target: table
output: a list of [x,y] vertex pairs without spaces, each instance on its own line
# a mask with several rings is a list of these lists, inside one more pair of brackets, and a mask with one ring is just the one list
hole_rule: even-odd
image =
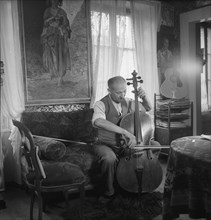
[[201,138],[201,136],[191,136],[177,139],[171,142],[171,145],[167,165],[167,169],[166,178],[164,186],[163,211],[163,220],[170,220],[179,217],[179,214],[189,214],[189,218],[205,218],[209,220],[211,219],[211,141]]

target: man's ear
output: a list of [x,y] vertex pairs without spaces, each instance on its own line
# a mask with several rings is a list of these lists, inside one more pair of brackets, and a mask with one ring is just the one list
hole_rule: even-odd
[[110,89],[108,88],[107,90],[109,94],[111,93]]

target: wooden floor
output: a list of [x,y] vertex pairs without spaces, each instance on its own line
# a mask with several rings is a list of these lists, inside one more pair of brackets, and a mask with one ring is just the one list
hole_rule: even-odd
[[[4,199],[6,203],[7,208],[5,209],[0,210],[0,220],[29,220],[29,212],[30,198],[28,193],[24,190],[19,187],[13,185],[11,186],[7,186],[6,190],[3,194]],[[62,217],[64,214],[65,207],[58,207],[53,205],[46,209],[50,211],[47,213],[43,213],[43,220],[63,220],[64,218]],[[177,218],[177,220],[190,220],[190,218],[186,215],[180,215],[180,218]],[[164,172],[164,176],[165,176],[166,166],[166,160],[163,160],[161,163],[162,168]],[[162,182],[160,185],[157,190],[161,192],[163,192],[164,180],[164,178]],[[162,220],[162,216],[160,215],[153,219],[154,220]],[[75,201],[75,200],[70,198],[70,203]],[[37,211],[37,207],[35,207],[35,214]],[[203,219],[199,219],[197,220],[201,220]],[[33,218],[36,219],[38,218]]]
[[[5,198],[7,208],[2,210],[0,210],[0,219],[3,220],[29,220],[29,211],[30,199],[30,195],[24,190],[19,187],[15,186],[9,186],[4,194],[4,200]],[[53,208],[50,213],[43,213],[43,220],[61,220],[63,219],[60,214],[61,211],[57,210]],[[35,205],[35,213],[37,213],[37,208]],[[38,219],[37,218],[33,218],[36,219]]]

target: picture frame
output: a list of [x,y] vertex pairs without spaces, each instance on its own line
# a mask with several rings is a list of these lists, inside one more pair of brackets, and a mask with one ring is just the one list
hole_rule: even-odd
[[161,5],[161,25],[169,27],[174,27],[174,7],[170,5],[167,3],[162,2]]
[[23,61],[24,71],[23,75],[24,79],[25,99],[26,105],[66,104],[77,103],[86,103],[90,102],[91,96],[91,84],[92,72],[90,63],[91,55],[91,31],[88,0],[63,0],[63,5],[54,10],[46,3],[52,1],[46,0],[41,0],[37,1],[31,0],[20,0],[20,21],[23,57]]

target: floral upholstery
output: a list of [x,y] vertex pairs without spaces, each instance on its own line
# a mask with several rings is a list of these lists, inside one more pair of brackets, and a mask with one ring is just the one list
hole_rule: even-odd
[[93,109],[87,109],[83,110],[69,112],[24,112],[22,115],[22,122],[26,125],[33,135],[39,135],[49,137],[61,138],[64,139],[78,141],[82,141],[88,143],[95,142],[95,130],[92,125],[91,121],[93,113]]
[[72,164],[68,162],[56,162],[58,163],[53,162],[44,161],[42,162],[46,175],[46,179],[43,180],[42,185],[50,186],[54,184],[58,185],[62,185],[74,183],[78,183],[82,182],[85,178],[85,177],[79,166]]
[[[69,163],[70,162],[60,162],[46,161],[42,161],[42,164],[46,175],[46,179],[43,180],[42,183],[43,186],[52,186],[67,185],[76,183],[80,183],[85,180],[85,176],[81,170],[77,165]],[[31,173],[29,171],[26,175],[27,180],[32,184],[34,183],[34,175],[31,175]]]
[[78,165],[86,176],[87,178],[87,183],[91,183],[89,182],[95,183],[96,175],[97,175],[101,172],[99,172],[99,168],[96,156],[94,155],[93,150],[91,145],[83,145],[75,144],[73,145],[69,145],[67,146],[67,150],[65,156],[59,161],[64,161],[72,163]]
[[[101,178],[97,159],[92,150],[92,144],[95,140],[96,132],[92,125],[91,121],[93,113],[93,109],[85,109],[69,112],[24,112],[22,115],[22,122],[26,125],[33,135],[46,136],[43,138],[34,137],[35,144],[39,147],[40,152],[39,153],[44,169],[47,175],[53,172],[56,178],[60,179],[63,184],[66,182],[65,176],[71,176],[74,180],[82,178],[82,173],[85,177],[86,185],[97,185]],[[50,137],[74,141],[86,142],[88,144],[74,144],[63,141],[55,141]],[[56,180],[47,180],[47,184]],[[21,169],[26,173],[26,168]],[[24,166],[24,163],[21,164]]]

